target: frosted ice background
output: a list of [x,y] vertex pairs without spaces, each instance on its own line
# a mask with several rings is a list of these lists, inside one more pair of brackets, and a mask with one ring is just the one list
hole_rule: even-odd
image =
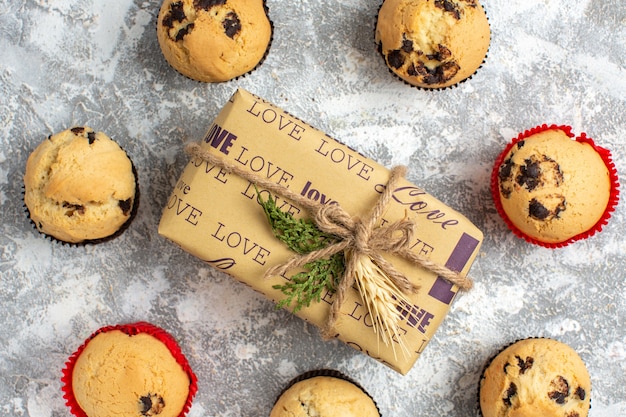
[[[555,252],[530,245],[514,237],[497,216],[487,188],[491,165],[502,147],[519,132],[542,123],[568,124],[611,150],[621,178],[626,174],[626,4],[621,0],[563,2],[555,0],[484,1],[492,29],[492,43],[486,63],[471,80],[454,89],[432,92],[411,88],[391,76],[375,49],[373,31],[378,2],[351,0],[342,2],[267,0],[275,30],[271,52],[261,67],[246,77],[216,85],[201,84],[178,75],[162,58],[154,33],[159,1],[119,0],[0,0],[0,207],[2,221],[0,235],[0,415],[45,417],[70,415],[60,393],[60,372],[68,356],[99,326],[145,319],[170,331],[180,343],[201,383],[189,416],[267,416],[276,395],[291,378],[312,368],[335,367],[360,382],[376,399],[384,416],[476,416],[479,375],[486,361],[503,346],[519,338],[541,336],[558,338],[574,347],[588,365],[593,381],[591,417],[626,416],[626,273],[625,204],[619,205],[604,233]],[[485,242],[470,274],[477,280],[474,290],[457,298],[448,317],[410,373],[404,377],[336,341],[322,342],[316,329],[283,311],[276,311],[269,301],[175,247],[155,233],[161,211],[186,161],[182,144],[201,137],[225,101],[238,86],[255,93],[385,165],[408,164],[408,178],[466,216],[485,232]],[[77,124],[105,131],[128,151],[139,171],[141,201],[138,216],[123,236],[105,244],[75,248],[54,243],[37,234],[25,217],[22,199],[22,176],[27,156],[46,136]]]

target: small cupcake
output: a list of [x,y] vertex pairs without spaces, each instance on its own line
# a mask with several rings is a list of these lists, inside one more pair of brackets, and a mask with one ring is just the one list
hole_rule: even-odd
[[533,417],[537,416],[554,417],[586,417],[590,408],[590,399],[591,383],[588,371],[580,356],[570,346],[552,339],[537,338],[521,340],[511,345],[498,354],[488,365],[483,373],[480,383],[479,394],[480,407],[483,417]]
[[359,385],[342,374],[332,370],[318,370],[305,373],[291,381],[286,388],[280,395],[270,413],[270,417],[306,417],[310,416],[327,417],[380,417],[379,411],[374,401]]
[[119,145],[102,132],[96,132],[88,127],[75,127],[50,136],[33,151],[27,160],[24,178],[24,201],[31,221],[39,231],[59,241],[74,244],[98,241],[115,236],[127,226],[135,212],[138,201],[137,177],[132,162]]
[[481,4],[476,0],[384,0],[378,14],[375,32],[375,40],[379,50],[391,72],[406,82],[414,86],[427,89],[440,89],[453,86],[471,77],[482,65],[489,49],[491,33],[487,16]]
[[271,41],[273,29],[264,0],[164,0],[161,6],[157,22],[157,38],[163,54],[168,63],[180,73],[194,80],[213,83],[227,81],[250,72],[260,64],[267,54]]
[[496,159],[491,178],[491,188],[497,210],[512,231],[518,236],[532,243],[551,248],[561,247],[599,232],[607,222],[618,201],[618,178],[608,150],[595,145],[593,141],[584,134],[574,140],[569,126],[543,125],[526,131],[513,140]]
[[62,388],[67,405],[76,417],[109,417],[114,415],[129,417],[182,417],[188,412],[197,389],[197,379],[173,337],[160,328],[145,322],[103,327],[92,334],[78,350],[70,356],[63,371]]

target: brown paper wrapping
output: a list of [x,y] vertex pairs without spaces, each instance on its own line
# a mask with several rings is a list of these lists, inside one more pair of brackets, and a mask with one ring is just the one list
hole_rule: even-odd
[[[389,170],[284,111],[240,88],[228,101],[202,140],[202,148],[219,155],[227,160],[300,194],[326,204],[338,204],[353,216],[364,216],[377,200],[390,175]],[[274,236],[252,183],[194,156],[185,168],[166,205],[159,226],[159,233],[193,255],[248,285],[276,302],[284,296],[272,286],[285,283],[291,274],[264,279],[263,275],[268,268],[285,262],[295,254]],[[421,289],[417,294],[408,295],[414,306],[403,314],[402,330],[409,354],[404,353],[395,342],[387,347],[373,331],[371,319],[356,289],[352,289],[343,305],[335,327],[339,339],[403,374],[409,371],[446,315],[457,292],[457,287],[428,271],[412,265],[402,258],[385,254],[386,258]],[[417,223],[417,233],[411,249],[452,270],[467,274],[483,240],[483,234],[461,214],[448,207],[418,187],[402,179],[380,224],[397,221],[406,215]],[[327,292],[321,301],[297,312],[298,316],[321,328],[326,321],[333,294]],[[279,196],[273,196],[281,209],[302,218],[308,215],[305,211]],[[266,201],[269,191],[260,188],[260,194]]]

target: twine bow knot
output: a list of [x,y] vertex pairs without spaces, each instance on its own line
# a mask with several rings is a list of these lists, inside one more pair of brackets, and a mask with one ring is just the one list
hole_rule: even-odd
[[370,254],[381,251],[388,251],[392,252],[408,245],[414,234],[415,223],[405,218],[395,223],[391,226],[374,227],[377,219],[372,217],[370,222],[365,222],[358,218],[351,218],[340,206],[331,203],[320,208],[313,218],[319,229],[327,233],[332,234],[344,240],[352,242],[359,251],[368,254]]
[[[344,252],[345,269],[335,293],[327,323],[322,332],[327,339],[333,337],[333,328],[348,291],[355,283],[359,275],[359,268],[377,268],[382,272],[381,276],[389,280],[386,284],[392,288],[396,302],[404,298],[401,293],[415,293],[419,288],[382,256],[384,252],[404,256],[415,230],[415,223],[406,217],[396,222],[383,226],[377,226],[388,204],[397,181],[405,175],[406,167],[395,167],[391,172],[391,176],[386,188],[368,215],[363,218],[352,217],[337,204],[313,204],[310,208],[315,225],[325,233],[336,236],[338,240],[322,249],[294,257],[282,265],[278,265],[266,271],[266,277],[283,274],[292,269],[303,266],[315,260],[327,258],[339,252]],[[376,266],[362,265],[370,261]],[[361,295],[365,296],[362,289]]]

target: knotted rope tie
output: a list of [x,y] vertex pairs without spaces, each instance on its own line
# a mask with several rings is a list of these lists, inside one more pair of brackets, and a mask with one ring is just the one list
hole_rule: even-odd
[[265,277],[281,275],[292,269],[320,259],[324,259],[343,251],[345,259],[345,269],[335,293],[328,320],[322,334],[328,338],[333,337],[332,330],[348,291],[355,284],[357,263],[361,256],[367,256],[386,274],[394,285],[404,293],[414,293],[419,289],[382,256],[381,251],[399,256],[418,266],[433,272],[463,290],[469,290],[473,284],[472,280],[411,251],[410,246],[415,230],[415,223],[406,217],[389,225],[376,227],[389,204],[397,183],[406,173],[406,168],[401,166],[393,167],[387,186],[368,215],[361,219],[351,216],[337,204],[324,205],[292,191],[288,188],[255,174],[227,161],[219,156],[205,150],[197,143],[191,143],[185,147],[188,154],[221,168],[271,192],[289,200],[307,210],[320,230],[337,237],[337,242],[332,243],[322,249],[294,257],[285,263],[266,270]]

